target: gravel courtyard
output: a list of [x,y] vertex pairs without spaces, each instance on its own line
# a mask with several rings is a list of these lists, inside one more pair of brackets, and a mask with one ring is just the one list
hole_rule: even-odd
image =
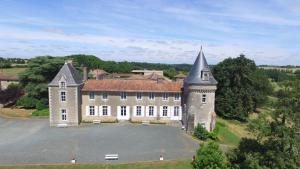
[[[8,119],[0,118],[0,165],[11,164],[39,164],[62,163],[69,163],[71,158],[75,155],[78,163],[129,162],[158,160],[161,153],[165,160],[174,159],[191,159],[196,150],[200,146],[193,140],[185,135],[183,131],[176,127],[161,125],[150,125],[146,126],[139,124],[122,123],[97,125],[95,124],[84,124],[79,127],[59,128],[49,128],[48,119]],[[109,162],[104,160],[105,154],[119,154],[119,160]]]

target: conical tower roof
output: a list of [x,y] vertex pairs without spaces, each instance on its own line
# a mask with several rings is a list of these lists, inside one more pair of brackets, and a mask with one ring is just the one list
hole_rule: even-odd
[[76,86],[84,83],[81,76],[77,70],[75,69],[71,63],[67,63],[67,61],[62,68],[60,70],[53,80],[49,83],[49,86],[58,86],[60,81],[62,77],[64,77],[66,81],[66,85],[69,86]]
[[[216,85],[217,83],[217,82],[213,76],[210,70],[203,52],[201,46],[201,49],[192,67],[190,72],[189,73],[188,77],[186,78],[185,82],[189,84],[202,85]],[[208,80],[204,80],[201,78],[202,72],[208,72],[209,74],[209,78]]]

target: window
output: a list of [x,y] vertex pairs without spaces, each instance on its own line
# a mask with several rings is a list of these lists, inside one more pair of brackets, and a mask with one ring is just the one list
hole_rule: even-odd
[[136,96],[137,100],[141,100],[142,98],[142,93],[138,92],[137,94],[136,92]]
[[103,116],[107,116],[108,114],[108,106],[103,106],[102,108]]
[[60,82],[60,88],[64,88],[62,89],[66,88],[66,83],[64,82]]
[[95,106],[89,106],[89,115],[94,116],[95,114]]
[[103,100],[107,100],[108,96],[109,95],[105,92],[103,93],[102,94],[102,98]]
[[176,100],[176,101],[180,100],[180,93],[175,93],[174,100]]
[[168,93],[163,93],[162,101],[163,100],[168,100]]
[[121,106],[121,116],[126,116],[126,106]]
[[149,93],[149,98],[150,100],[154,100],[155,98],[155,94],[153,93]]
[[141,116],[141,106],[136,106],[136,114],[137,116]]
[[127,96],[126,92],[121,92],[121,99],[124,100],[125,100]]
[[163,106],[163,112],[162,116],[167,116],[168,110],[168,106]]
[[67,120],[66,109],[62,109],[61,112],[61,117],[63,121],[66,121]]
[[154,106],[149,106],[149,113],[148,111],[149,115],[150,116],[154,116]]
[[202,79],[205,80],[209,80],[209,73],[207,72],[202,72]]
[[206,94],[202,94],[202,103],[206,103]]
[[61,94],[61,101],[64,102],[66,101],[66,92],[62,91]]
[[90,100],[94,100],[95,98],[95,96],[94,92],[90,92],[89,94],[89,98]]
[[179,116],[179,106],[175,106],[174,109],[174,116]]

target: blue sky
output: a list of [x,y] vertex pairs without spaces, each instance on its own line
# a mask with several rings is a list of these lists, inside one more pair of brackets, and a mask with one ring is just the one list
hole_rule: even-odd
[[288,65],[300,65],[300,0],[229,0],[201,0],[197,1],[181,0],[167,0],[163,1],[153,0],[146,1],[138,0],[134,1],[92,0],[0,0],[0,57],[19,57],[28,58],[43,55],[51,55],[60,56],[79,53],[88,54],[93,54],[104,60],[126,61],[139,61],[169,63],[192,63],[202,45],[209,64],[215,64],[228,57],[237,57],[241,52],[259,64]]

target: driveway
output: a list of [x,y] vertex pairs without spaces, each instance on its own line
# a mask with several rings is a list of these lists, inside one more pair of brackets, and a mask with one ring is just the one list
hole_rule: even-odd
[[[198,143],[193,140],[189,137],[181,130],[175,127],[163,125],[150,125],[146,126],[139,124],[122,123],[94,125],[95,124],[84,124],[79,127],[59,128],[49,127],[48,119],[8,119],[0,118],[0,164],[39,164],[62,163],[69,163],[72,157],[76,157],[78,163],[101,163],[105,162],[110,163],[158,160],[160,155],[163,155],[165,160],[174,159],[191,159],[198,147]],[[104,161],[105,154],[119,154],[119,160],[113,161]]]

